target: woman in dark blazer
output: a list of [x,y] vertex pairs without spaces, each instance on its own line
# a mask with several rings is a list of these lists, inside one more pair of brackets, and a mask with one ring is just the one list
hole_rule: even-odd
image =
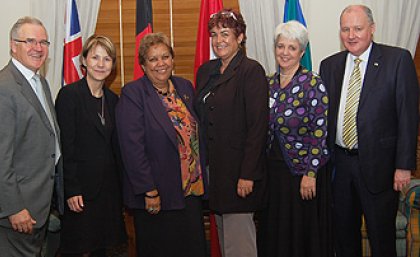
[[222,255],[226,257],[253,257],[257,256],[256,245],[255,225],[253,221],[253,213],[264,205],[266,174],[264,167],[264,155],[268,123],[268,88],[264,70],[260,64],[253,60],[247,58],[242,48],[246,38],[245,33],[246,26],[241,15],[231,10],[223,10],[212,16],[209,22],[209,29],[213,50],[218,59],[202,64],[197,73],[197,91],[195,103],[195,107],[200,117],[201,130],[206,141],[207,163],[209,170],[209,206],[216,214],[216,220]]
[[104,86],[105,80],[115,67],[116,53],[113,43],[106,37],[93,35],[86,41],[82,51],[81,60],[86,70],[86,76],[79,81],[64,87],[60,90],[56,102],[56,107],[58,122],[60,126],[63,157],[65,198],[67,203],[62,221],[61,244],[60,249],[62,256],[89,256],[93,254],[104,257],[106,248],[122,243],[126,240],[125,228],[124,224],[120,181],[122,165],[115,126],[115,116],[114,112],[118,97]]
[[168,38],[162,33],[147,34],[142,40],[139,49],[139,61],[145,73],[143,77],[124,86],[116,112],[116,118],[123,160],[126,169],[124,175],[124,200],[126,205],[133,210],[136,239],[137,256],[154,257],[205,257],[205,241],[201,199],[205,191],[206,177],[200,159],[197,119],[192,109],[193,91],[191,83],[183,78],[172,76],[173,62],[173,51]]

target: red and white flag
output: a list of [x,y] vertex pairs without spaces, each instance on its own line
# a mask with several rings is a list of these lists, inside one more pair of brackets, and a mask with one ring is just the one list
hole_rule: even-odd
[[75,0],[68,0],[67,2],[65,22],[65,34],[64,45],[63,68],[63,84],[67,85],[80,80],[83,76],[79,59],[82,49],[82,39],[81,32],[77,7]]
[[222,9],[223,9],[223,4],[222,0],[201,0],[200,14],[198,28],[196,47],[195,57],[194,72],[194,82],[195,80],[196,72],[201,65],[210,59],[213,59],[214,57],[213,51],[211,47],[210,36],[208,30],[208,22],[212,14],[216,13]]

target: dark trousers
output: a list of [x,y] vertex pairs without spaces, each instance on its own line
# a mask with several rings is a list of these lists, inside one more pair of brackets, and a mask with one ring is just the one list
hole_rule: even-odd
[[[337,257],[358,257],[362,256],[361,241],[361,216],[364,215],[367,227],[368,235],[373,257],[396,257],[396,232],[395,223],[398,205],[398,193],[394,191],[391,184],[389,189],[376,194],[371,193],[367,187],[363,177],[363,171],[360,166],[358,154],[350,154],[341,149],[336,146],[335,153],[335,173],[333,183],[333,216],[335,236],[335,245]],[[381,176],[381,171],[377,170],[378,176]]]

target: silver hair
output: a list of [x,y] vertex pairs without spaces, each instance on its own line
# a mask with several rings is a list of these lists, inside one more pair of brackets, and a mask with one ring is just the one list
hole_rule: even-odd
[[48,37],[47,31],[46,30],[42,22],[38,19],[34,17],[25,16],[17,20],[15,24],[12,27],[10,31],[10,40],[12,40],[18,37],[19,36],[20,28],[25,24],[31,24],[38,25],[43,27],[46,33],[47,37]]
[[285,23],[282,23],[277,26],[275,30],[275,44],[279,38],[279,37],[283,37],[290,40],[297,40],[299,44],[300,48],[301,51],[305,51],[306,48],[308,44],[309,39],[308,38],[308,32],[304,25],[297,21],[293,20],[292,20]]
[[344,13],[352,11],[355,7],[360,7],[366,15],[368,20],[368,22],[370,25],[374,24],[374,21],[372,11],[370,8],[364,5],[349,5],[343,10],[340,16],[340,22]]

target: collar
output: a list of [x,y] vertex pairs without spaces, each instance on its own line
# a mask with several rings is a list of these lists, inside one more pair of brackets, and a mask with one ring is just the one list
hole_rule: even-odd
[[32,78],[36,73],[35,73],[31,70],[26,67],[20,62],[16,59],[12,57],[12,61],[13,63],[16,67],[22,74],[26,79],[28,81],[30,81]]
[[368,61],[372,48],[373,43],[371,42],[368,48],[359,56],[355,56],[349,52],[349,55],[351,58],[352,63],[354,63],[354,61],[357,57],[358,58],[363,61],[362,62],[366,63]]

